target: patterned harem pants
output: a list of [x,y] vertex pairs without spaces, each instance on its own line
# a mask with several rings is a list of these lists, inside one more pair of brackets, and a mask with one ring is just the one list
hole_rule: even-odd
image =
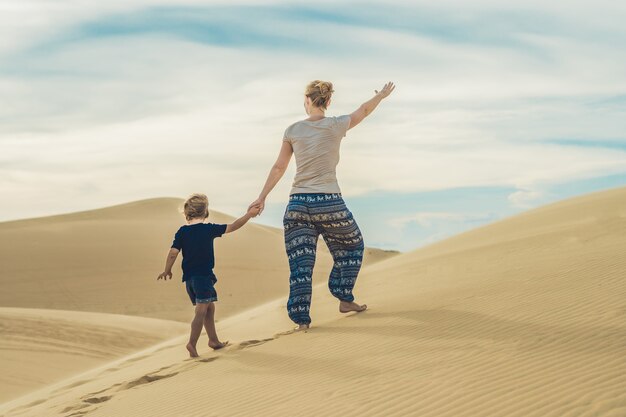
[[361,232],[351,213],[346,206],[341,194],[292,194],[283,219],[286,249],[290,268],[290,292],[287,308],[290,319],[298,324],[308,324],[312,321],[309,314],[312,292],[312,275],[315,262],[318,237],[322,234],[335,262],[328,281],[330,291],[338,300],[354,301],[352,291],[361,267],[364,249],[364,244]]

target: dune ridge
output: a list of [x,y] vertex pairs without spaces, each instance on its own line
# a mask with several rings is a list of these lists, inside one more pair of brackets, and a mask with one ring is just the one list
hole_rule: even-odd
[[79,385],[69,380],[54,393],[32,395],[0,406],[0,414],[7,416],[62,415],[66,416],[159,415],[212,416],[300,416],[354,414],[369,416],[626,416],[626,298],[626,257],[626,187],[550,205],[364,268],[357,285],[357,299],[368,303],[370,310],[360,314],[340,315],[335,301],[321,283],[314,288],[313,328],[306,332],[289,333],[290,324],[284,312],[284,300],[277,300],[234,315],[218,324],[220,332],[235,343],[223,352],[202,351],[200,360],[183,360],[182,338],[167,341],[155,352],[83,375]]

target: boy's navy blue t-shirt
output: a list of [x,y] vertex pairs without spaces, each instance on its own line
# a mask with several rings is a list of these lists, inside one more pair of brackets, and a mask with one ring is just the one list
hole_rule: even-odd
[[182,251],[183,259],[182,263],[183,275],[183,281],[194,276],[209,276],[213,275],[213,269],[215,264],[213,243],[215,238],[220,237],[226,232],[227,224],[198,223],[191,225],[184,225],[176,232],[174,240],[171,247]]

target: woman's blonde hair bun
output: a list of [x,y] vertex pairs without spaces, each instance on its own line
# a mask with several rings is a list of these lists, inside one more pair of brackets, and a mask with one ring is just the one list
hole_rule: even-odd
[[308,84],[304,94],[311,99],[314,106],[321,108],[325,110],[327,107],[334,91],[333,88],[333,84],[330,82],[318,80],[314,80]]

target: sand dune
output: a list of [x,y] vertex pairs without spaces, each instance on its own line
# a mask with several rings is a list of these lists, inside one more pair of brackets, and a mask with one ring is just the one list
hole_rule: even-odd
[[187,330],[187,326],[178,322],[127,316],[55,310],[11,308],[0,308],[0,328],[2,336],[0,340],[0,370],[0,402],[16,397],[76,373],[111,361],[116,358],[181,334]]
[[[187,325],[162,324],[158,332],[143,332],[142,327],[148,323],[131,317],[120,319],[81,313],[87,311],[162,318],[188,322],[192,310],[180,279],[180,260],[172,282],[156,282],[155,277],[160,272],[173,234],[181,224],[182,217],[178,210],[182,201],[178,199],[154,199],[91,211],[0,224],[0,264],[4,267],[0,279],[0,306],[19,309],[0,309],[0,326],[3,332],[1,365],[8,370],[0,380],[0,401],[6,400],[80,371],[85,370],[171,336],[170,328],[187,329]],[[220,299],[217,320],[287,294],[288,267],[282,244],[282,230],[249,223],[235,234],[225,236],[216,243]],[[321,242],[315,281],[323,282],[331,266],[330,256]],[[367,248],[366,263],[373,264],[397,253]],[[232,217],[212,211],[210,221],[221,223],[231,222]],[[123,323],[133,323],[129,337],[118,337],[124,330]],[[73,309],[73,313],[54,311],[49,309]],[[88,336],[78,342],[73,339],[83,334]],[[19,310],[26,307],[38,310]]]
[[[180,260],[172,282],[156,282],[155,278],[162,269],[165,257],[174,233],[183,222],[179,209],[182,200],[165,198],[141,201],[98,210],[28,220],[0,223],[0,263],[3,267],[0,283],[3,289],[0,295],[0,306],[91,311],[160,318],[188,322],[190,312],[189,301],[181,283]],[[288,269],[281,230],[251,223],[236,233],[220,238],[216,244],[218,287],[220,298],[218,317],[222,318],[286,294],[288,283]],[[314,279],[319,282],[325,281],[332,262],[327,251],[321,249]],[[366,262],[372,264],[395,254],[369,248]],[[217,212],[211,212],[210,221],[218,223],[229,223],[234,218]]]
[[357,296],[371,307],[365,314],[342,316],[337,311],[337,305],[322,284],[314,289],[313,328],[307,332],[279,334],[290,328],[282,299],[236,314],[219,323],[220,333],[236,343],[218,354],[202,348],[200,360],[184,360],[183,338],[177,338],[1,406],[1,416],[79,415],[188,416],[313,416],[324,415],[409,416],[626,416],[626,256],[626,187],[551,205],[367,267],[358,281]]

